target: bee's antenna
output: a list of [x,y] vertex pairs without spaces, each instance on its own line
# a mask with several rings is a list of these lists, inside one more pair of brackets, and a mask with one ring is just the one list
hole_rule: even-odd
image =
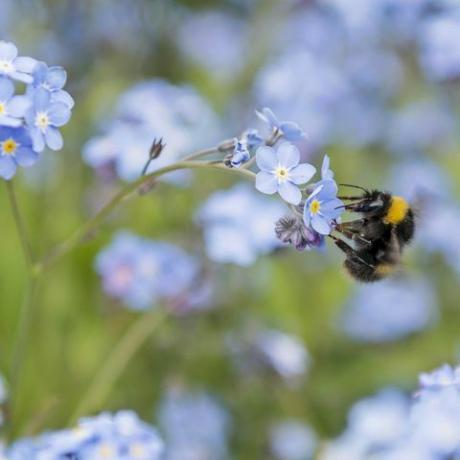
[[365,188],[360,186],[349,184],[341,183],[338,185],[342,186],[354,188],[359,189],[367,193],[370,192]]

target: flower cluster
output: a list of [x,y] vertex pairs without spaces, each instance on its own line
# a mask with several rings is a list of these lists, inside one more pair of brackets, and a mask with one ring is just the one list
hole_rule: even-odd
[[460,456],[460,383],[458,377],[460,369],[445,365],[430,373],[423,373],[420,377],[421,388],[411,400],[397,390],[386,390],[373,397],[358,402],[350,411],[347,429],[339,438],[328,445],[320,456],[320,460],[333,460],[342,459],[365,460],[371,459],[382,460],[397,460],[401,459],[420,460],[449,460]]
[[307,425],[297,420],[287,420],[278,423],[272,427],[270,434],[270,449],[274,457],[278,460],[304,460],[313,458],[317,442],[316,436],[312,429]]
[[37,438],[25,439],[19,441],[8,449],[6,459],[28,459],[32,460],[47,459],[64,459],[87,460],[103,459],[150,460],[159,460],[163,458],[164,450],[164,444],[155,428],[141,421],[136,414],[130,411],[121,411],[114,414],[104,413],[94,417],[81,419],[76,428],[47,433]]
[[[13,43],[0,41],[0,177],[7,180],[11,179],[16,173],[18,166],[28,167],[34,164],[46,146],[53,150],[60,150],[63,146],[63,139],[59,129],[69,121],[74,103],[71,97],[63,88],[66,82],[66,71],[60,67],[48,67],[44,62],[39,62],[32,58],[18,56],[18,50]],[[25,94],[17,95],[15,83],[26,84]]]
[[[206,289],[201,290],[200,277],[200,266],[196,259],[178,247],[169,243],[150,240],[142,238],[127,232],[119,232],[108,247],[101,251],[96,260],[96,269],[102,278],[103,287],[107,294],[114,298],[119,299],[132,309],[141,310],[154,306],[157,301],[164,300],[172,309],[195,308],[202,308],[209,300]],[[188,305],[189,301],[193,304],[197,303],[200,305]]]

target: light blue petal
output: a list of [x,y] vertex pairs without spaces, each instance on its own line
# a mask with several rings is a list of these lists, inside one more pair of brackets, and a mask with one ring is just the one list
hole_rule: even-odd
[[305,137],[305,134],[300,127],[296,123],[292,122],[284,122],[280,125],[280,129],[283,133],[286,140],[295,142],[300,140]]
[[278,165],[278,160],[276,152],[272,147],[267,146],[263,146],[258,148],[256,152],[256,161],[258,166],[260,170],[265,171],[274,171]]
[[316,173],[316,169],[313,165],[306,163],[298,165],[289,172],[289,178],[293,183],[298,185],[307,183],[314,175]]
[[320,209],[321,214],[328,218],[332,220],[337,218],[344,212],[343,203],[342,201],[338,199],[334,199],[327,202],[321,203],[321,211]]
[[31,84],[33,82],[33,78],[32,76],[22,72],[18,71],[15,71],[9,74],[9,75],[11,78],[16,80],[27,84]]
[[35,111],[39,112],[47,110],[47,109],[49,105],[51,96],[49,92],[50,91],[48,91],[42,88],[40,88],[35,91],[34,96],[34,100],[33,102]]
[[320,234],[322,235],[326,235],[330,234],[331,228],[330,224],[327,222],[328,221],[319,215],[317,214],[311,217],[311,224],[312,228]]
[[51,94],[51,102],[62,103],[66,105],[71,109],[74,107],[75,103],[71,95],[67,92],[63,90],[58,90],[60,91],[56,91]]
[[325,201],[336,198],[337,190],[338,190],[337,185],[334,180],[323,180],[319,182],[322,186],[321,195],[321,199]]
[[257,111],[256,110],[256,114],[258,117],[260,119],[265,123],[269,125],[269,127],[273,129],[273,128],[278,126],[279,124],[278,120],[270,108],[264,107],[261,112]]
[[16,47],[13,43],[4,41],[0,41],[0,59],[2,60],[13,61],[16,57],[18,53],[18,51]]
[[45,83],[51,91],[61,90],[66,83],[67,75],[65,70],[62,67],[57,66],[53,67],[50,67],[47,74],[45,79]]
[[17,127],[21,126],[22,122],[19,119],[8,116],[2,115],[0,115],[0,126]]
[[71,116],[71,112],[68,106],[64,104],[60,103],[55,103],[50,106],[48,112],[48,116],[50,121],[53,126],[60,127],[66,124],[69,120]]
[[36,152],[41,152],[44,150],[45,146],[45,141],[43,133],[37,128],[33,128],[30,130],[30,134],[32,139],[33,146],[33,150]]
[[17,168],[16,164],[12,158],[8,156],[0,156],[0,177],[7,180],[11,179],[15,174]]
[[302,196],[299,188],[289,181],[285,181],[278,185],[278,192],[285,201],[294,205],[300,204]]
[[334,173],[329,169],[330,165],[330,160],[328,156],[329,155],[325,155],[323,159],[323,161],[321,169],[321,176],[323,180],[332,180],[334,176]]
[[24,96],[14,96],[8,104],[8,111],[9,115],[17,118],[21,118],[25,116],[26,112],[30,109],[32,105],[32,101],[28,97]]
[[58,129],[50,126],[45,133],[46,143],[49,148],[56,151],[62,149],[63,145],[63,139],[61,134]]
[[23,167],[27,167],[31,166],[37,162],[38,158],[38,154],[30,149],[31,148],[20,147],[16,153],[15,157],[18,164]]
[[293,168],[293,167],[297,166],[300,160],[300,153],[296,146],[288,142],[284,142],[277,148],[277,155],[279,164],[289,169]]
[[257,190],[263,193],[268,194],[273,194],[277,191],[278,187],[277,181],[274,175],[267,172],[261,171],[256,176],[256,181],[255,186]]
[[17,71],[29,74],[31,74],[34,70],[37,64],[37,60],[34,59],[29,57],[18,57],[14,62],[14,66]]
[[14,84],[8,78],[2,77],[0,79],[0,102],[4,102],[7,101],[13,96],[14,92]]
[[324,186],[324,184],[319,184],[309,196],[307,199],[307,203],[310,203],[322,190]]

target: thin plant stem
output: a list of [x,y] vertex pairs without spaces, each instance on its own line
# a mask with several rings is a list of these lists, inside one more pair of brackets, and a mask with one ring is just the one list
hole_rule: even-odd
[[91,218],[84,224],[70,237],[52,251],[53,252],[35,267],[38,273],[50,267],[64,256],[73,250],[87,238],[112,212],[116,208],[144,184],[167,173],[178,170],[185,169],[215,169],[240,174],[254,181],[255,175],[253,172],[246,170],[229,168],[220,163],[191,161],[181,161],[157,170],[147,175],[143,176],[126,186],[121,190],[104,206]]
[[13,183],[12,181],[6,181],[6,186],[11,209],[16,226],[22,249],[27,266],[28,271],[31,277],[33,273],[34,261],[32,250],[27,234],[24,222],[20,210]]
[[79,417],[103,406],[114,385],[123,373],[132,358],[140,349],[151,335],[165,319],[167,315],[165,311],[160,311],[156,309],[142,314],[132,323],[106,359],[92,380],[88,388],[84,393],[74,413],[69,421],[69,425],[75,424]]

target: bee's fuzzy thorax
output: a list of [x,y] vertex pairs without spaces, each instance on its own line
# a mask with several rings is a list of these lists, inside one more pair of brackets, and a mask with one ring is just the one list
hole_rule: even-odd
[[390,205],[384,219],[385,223],[397,225],[405,219],[410,208],[409,205],[405,199],[399,196],[392,196]]

